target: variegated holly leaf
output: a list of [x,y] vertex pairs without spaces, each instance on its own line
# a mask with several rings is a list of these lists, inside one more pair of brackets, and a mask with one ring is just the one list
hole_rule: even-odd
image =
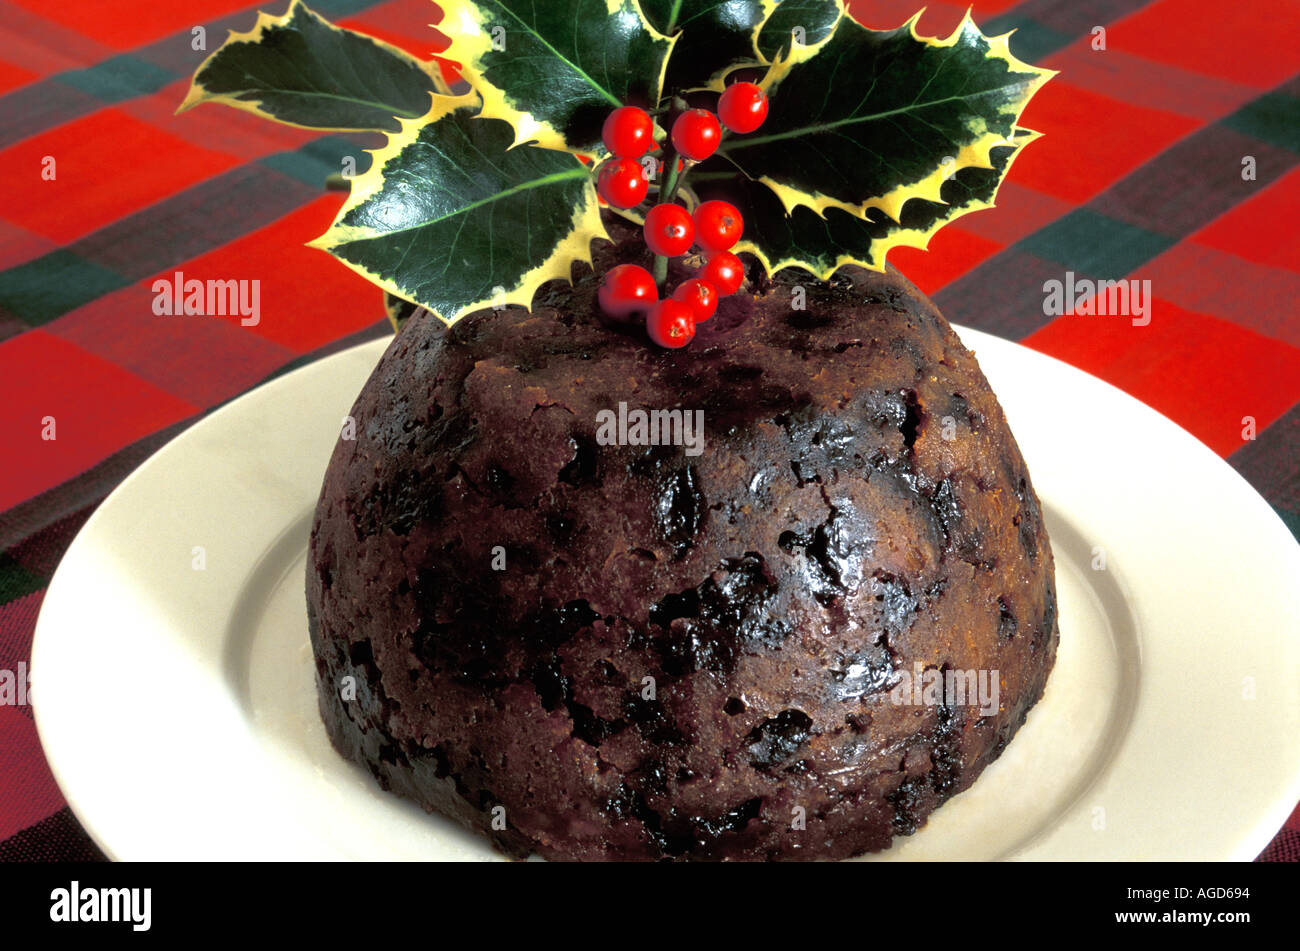
[[993,207],[997,191],[1013,160],[1039,133],[1017,129],[1010,146],[994,146],[990,168],[968,167],[958,170],[941,185],[939,202],[914,197],[904,205],[899,220],[893,220],[878,209],[872,209],[864,219],[832,206],[822,216],[804,206],[788,214],[776,194],[764,185],[727,171],[715,160],[700,166],[693,180],[693,189],[702,200],[721,198],[732,202],[741,210],[745,223],[743,238],[734,250],[753,253],[770,273],[792,266],[808,270],[820,279],[827,279],[840,267],[849,263],[883,271],[888,251],[899,246],[925,248],[936,230],[965,214]]
[[792,47],[816,45],[828,37],[846,12],[842,0],[782,0],[762,25],[756,37],[757,52],[765,62],[771,62],[785,55]]
[[483,96],[485,116],[505,120],[515,129],[515,143],[532,142],[542,147],[594,156],[600,148],[601,128],[610,111],[626,103],[648,108],[657,106],[672,41],[654,30],[633,0],[446,0],[442,30],[453,36],[453,55],[463,64],[462,73]]
[[668,66],[664,89],[670,95],[714,85],[719,87],[724,73],[741,65],[758,63],[755,51],[755,36],[768,15],[777,5],[777,0],[639,0],[645,15],[659,32],[677,38]]
[[746,66],[761,66],[784,54],[794,42],[810,46],[828,37],[845,10],[841,0],[639,0],[648,19],[660,32],[677,37],[663,87],[671,94],[706,88],[722,91],[727,73]]
[[746,175],[771,187],[788,211],[803,206],[819,214],[836,207],[861,217],[876,208],[896,221],[910,198],[939,199],[943,182],[954,172],[967,167],[990,167],[990,150],[1008,141],[1027,101],[1053,73],[1027,65],[1011,55],[1006,36],[985,37],[967,15],[951,36],[943,40],[918,36],[914,20],[895,30],[874,32],[843,16],[833,34],[820,45],[793,49],[788,57],[774,64],[763,82],[772,105],[767,120],[756,134],[728,138],[718,152]]
[[565,152],[531,147],[512,148],[515,134],[507,122],[479,116],[480,100],[475,92],[458,97],[438,97],[427,116],[408,122],[374,156],[370,170],[353,181],[351,193],[330,230],[311,245],[326,250],[389,293],[426,307],[449,325],[465,314],[486,306],[530,305],[535,291],[544,281],[570,278],[574,261],[590,262],[590,241],[606,236],[590,171],[578,158]]
[[400,49],[365,35],[333,26],[298,0],[293,0],[285,14],[276,18],[261,12],[253,29],[245,33],[234,33],[200,65],[178,113],[203,102],[216,101],[290,125],[315,129],[346,131],[397,131],[400,118],[416,118],[427,112],[432,94],[449,92],[436,62],[420,61]]
[[384,293],[385,312],[388,319],[395,332],[399,332],[421,307],[417,304],[411,302],[387,292]]

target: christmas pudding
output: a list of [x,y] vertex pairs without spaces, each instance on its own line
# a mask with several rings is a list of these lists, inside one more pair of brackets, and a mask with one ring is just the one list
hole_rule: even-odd
[[[931,302],[884,260],[891,246],[920,245],[952,218],[990,206],[1013,157],[1035,136],[1015,125],[1024,103],[1045,77],[966,21],[946,40],[861,28],[836,3],[752,4],[752,16],[677,17],[679,4],[615,0],[609,18],[577,17],[578,1],[539,5],[503,1],[456,5],[444,25],[470,88],[453,94],[436,68],[377,41],[327,25],[300,4],[229,41],[199,69],[189,102],[216,98],[295,124],[390,133],[319,245],[384,288],[399,331],[357,400],[328,467],[311,533],[306,591],[322,719],[335,747],[392,791],[481,832],[505,854],[560,859],[834,859],[885,848],[970,784],[1003,751],[1044,691],[1059,640],[1051,549],[1026,465],[978,364]],[[352,81],[327,67],[341,58],[369,65],[369,97],[393,108],[367,113],[354,89],[327,119],[318,91]]]

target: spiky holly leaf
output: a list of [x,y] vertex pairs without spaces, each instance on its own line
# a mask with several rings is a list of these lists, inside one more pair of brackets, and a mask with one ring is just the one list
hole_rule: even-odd
[[395,332],[399,332],[416,312],[421,309],[420,306],[390,293],[385,292],[384,296],[385,310],[386,315]]
[[446,0],[443,29],[454,36],[454,54],[463,65],[462,73],[484,97],[484,116],[505,120],[515,129],[515,143],[533,142],[542,147],[593,156],[600,148],[601,126],[611,110],[627,103],[649,108],[657,105],[672,41],[655,31],[634,0]]
[[660,33],[678,38],[668,65],[664,86],[666,93],[675,94],[720,83],[722,74],[742,64],[756,64],[755,35],[769,14],[777,5],[778,0],[640,0],[641,6],[650,21]]
[[427,116],[402,123],[402,129],[374,157],[370,170],[353,181],[351,194],[330,230],[311,245],[326,250],[388,292],[427,308],[447,323],[484,306],[531,305],[533,293],[546,280],[570,278],[574,261],[590,261],[590,241],[606,236],[590,172],[577,157],[564,152],[530,147],[512,148],[515,134],[506,122],[479,116],[480,100],[475,92],[458,97],[438,97]]
[[252,31],[234,33],[200,65],[178,113],[203,102],[216,101],[290,125],[315,129],[346,131],[397,131],[400,118],[416,118],[428,111],[431,94],[448,92],[436,63],[419,61],[402,50],[368,36],[333,26],[298,0],[293,0],[285,14],[276,18],[260,12]]
[[943,40],[919,36],[914,19],[896,30],[874,32],[843,16],[833,34],[819,46],[792,49],[791,56],[774,64],[763,82],[771,102],[769,117],[757,134],[730,138],[718,152],[748,176],[770,186],[788,211],[803,206],[819,213],[838,207],[861,217],[874,208],[897,220],[905,203],[912,198],[939,200],[941,186],[951,173],[967,167],[989,167],[991,148],[1007,142],[1029,97],[1054,73],[1021,63],[1010,52],[1006,36],[985,37],[967,15],[952,35]]
[[744,237],[735,250],[755,254],[770,274],[788,266],[800,267],[825,280],[844,264],[855,264],[883,271],[889,249],[900,246],[925,248],[933,234],[942,226],[968,213],[992,207],[1001,181],[1017,154],[1039,134],[1017,129],[1011,145],[993,147],[990,168],[968,167],[957,171],[940,188],[941,203],[918,198],[907,201],[897,222],[875,208],[864,219],[837,208],[828,208],[823,216],[801,206],[788,215],[777,196],[765,185],[725,171],[717,161],[700,168],[693,187],[701,199],[722,198],[736,204],[745,219]]
[[831,34],[840,19],[846,12],[842,0],[782,0],[763,24],[756,37],[757,52],[765,62],[771,62],[786,54],[793,45],[812,46],[819,43]]

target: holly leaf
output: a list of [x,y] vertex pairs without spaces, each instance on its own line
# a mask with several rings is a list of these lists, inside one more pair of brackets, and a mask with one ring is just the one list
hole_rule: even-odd
[[653,29],[634,0],[447,0],[444,30],[454,35],[453,52],[463,65],[462,74],[483,95],[483,116],[507,121],[515,131],[515,145],[524,142],[594,157],[600,149],[601,126],[611,110],[627,103],[651,109],[659,104],[664,72],[674,42]]
[[719,198],[733,202],[741,211],[745,222],[744,237],[734,250],[755,254],[770,275],[786,267],[801,267],[825,281],[842,265],[853,264],[884,271],[888,251],[899,246],[926,248],[931,237],[945,224],[972,212],[993,207],[998,188],[1013,160],[1039,133],[1017,129],[1009,145],[997,146],[992,150],[990,168],[968,167],[956,171],[941,185],[939,202],[914,197],[905,204],[897,221],[875,208],[862,218],[832,206],[821,215],[803,206],[788,214],[776,194],[766,186],[730,172],[714,159],[708,166],[701,165],[690,181],[700,200]]
[[385,310],[386,315],[395,333],[400,331],[414,315],[416,311],[421,310],[420,306],[390,293],[385,292],[384,296]]
[[480,116],[481,98],[472,92],[459,97],[438,97],[427,116],[402,123],[402,127],[374,157],[370,170],[353,180],[352,192],[329,231],[313,242],[389,293],[427,308],[448,324],[483,306],[530,305],[536,288],[550,279],[570,279],[574,261],[590,262],[590,241],[606,236],[590,171],[577,157],[563,152],[532,147],[514,148],[514,133],[508,122]]
[[785,55],[794,46],[813,46],[830,36],[846,11],[841,0],[781,0],[778,6],[761,26],[755,38],[756,50],[763,61],[770,63]]
[[897,221],[906,202],[916,197],[938,202],[943,184],[952,173],[968,167],[990,168],[990,150],[1009,141],[1025,104],[1053,72],[1024,64],[1011,55],[1006,36],[986,37],[967,15],[951,36],[943,40],[917,35],[915,18],[896,30],[872,31],[844,16],[833,34],[818,46],[792,48],[789,56],[773,65],[763,82],[772,105],[767,120],[757,134],[729,138],[718,152],[748,177],[770,186],[788,211],[804,206],[819,214],[836,207],[863,218],[874,208]]
[[722,77],[737,66],[748,64],[759,65],[755,50],[755,35],[779,0],[639,0],[647,18],[659,32],[677,38],[668,66],[664,86],[668,95],[720,85]]
[[252,31],[234,33],[199,66],[178,114],[204,102],[220,102],[291,126],[340,131],[398,131],[400,118],[415,119],[427,112],[432,94],[449,92],[436,63],[420,61],[400,49],[366,35],[333,26],[298,0],[293,0],[285,14],[276,18],[260,12]]

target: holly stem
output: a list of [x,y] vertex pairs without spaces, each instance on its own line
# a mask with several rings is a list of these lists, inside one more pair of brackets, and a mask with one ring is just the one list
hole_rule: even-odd
[[675,198],[681,180],[685,173],[685,168],[678,169],[677,155],[672,148],[665,148],[665,175],[660,194],[660,202],[672,202]]
[[[677,155],[670,145],[665,150],[665,171],[663,184],[660,190],[659,203],[669,203],[674,200],[681,178],[677,166]],[[662,291],[667,275],[667,257],[657,254],[654,259],[652,277]]]
[[660,255],[655,255],[652,270],[652,277],[661,294],[667,277],[667,257]]
[[[674,201],[682,179],[685,175],[685,166],[679,173],[678,166],[678,157],[669,135],[664,144],[664,176],[658,197],[658,203],[670,203]],[[656,254],[653,261],[652,277],[662,292],[667,276],[667,268],[668,258]],[[669,118],[667,129],[671,130],[675,118],[689,108],[687,103],[681,96],[674,96],[667,111]]]

